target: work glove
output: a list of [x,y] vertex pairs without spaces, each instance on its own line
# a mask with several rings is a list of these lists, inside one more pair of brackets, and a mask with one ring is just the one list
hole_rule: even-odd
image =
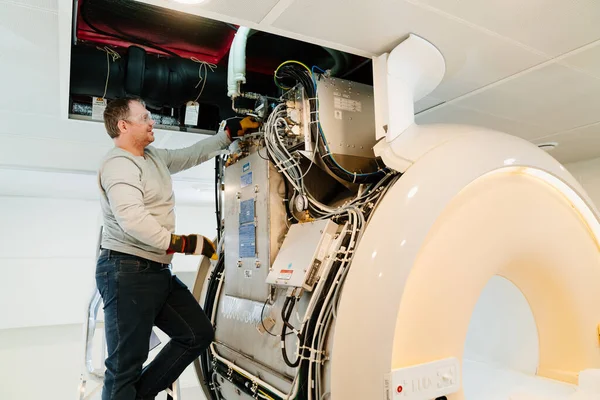
[[181,253],[189,255],[202,255],[213,260],[217,260],[216,248],[213,242],[204,236],[195,234],[187,235],[176,235],[172,234],[170,244],[166,254]]
[[260,123],[253,118],[248,116],[244,118],[239,117],[235,117],[224,121],[224,128],[230,140],[233,140],[239,137],[243,136],[253,130],[259,129]]

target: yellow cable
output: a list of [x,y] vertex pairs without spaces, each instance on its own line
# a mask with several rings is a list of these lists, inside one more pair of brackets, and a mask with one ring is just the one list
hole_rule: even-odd
[[279,85],[277,81],[277,74],[280,68],[285,65],[288,64],[293,63],[298,64],[305,68],[308,72],[310,76],[311,72],[311,71],[304,63],[294,60],[288,60],[279,65],[275,71],[274,76],[275,83],[279,88],[286,90],[291,88],[287,87],[284,87]]
[[278,66],[275,72],[276,75],[277,73],[277,71],[284,65],[291,63],[295,63],[300,65],[306,69],[309,73],[310,75],[311,71],[304,63],[294,60],[289,60],[284,62]]
[[269,400],[273,400],[275,399],[271,397],[261,390],[259,388],[259,393],[260,393],[266,398]]

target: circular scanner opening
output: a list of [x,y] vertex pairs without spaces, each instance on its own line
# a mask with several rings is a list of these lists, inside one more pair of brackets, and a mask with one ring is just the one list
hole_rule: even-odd
[[484,288],[473,312],[468,330],[463,357],[463,384],[465,399],[470,400],[567,400],[576,390],[575,386],[535,376],[539,360],[539,345],[537,327],[530,307],[522,292],[511,281],[499,276],[494,276]]

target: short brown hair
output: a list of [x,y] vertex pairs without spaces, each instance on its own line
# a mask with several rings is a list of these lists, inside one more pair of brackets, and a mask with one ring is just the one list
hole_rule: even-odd
[[119,121],[128,118],[130,110],[128,105],[135,100],[143,105],[145,105],[142,99],[135,97],[131,97],[129,98],[121,98],[110,101],[104,111],[103,117],[106,130],[111,138],[117,138],[120,134],[118,123]]

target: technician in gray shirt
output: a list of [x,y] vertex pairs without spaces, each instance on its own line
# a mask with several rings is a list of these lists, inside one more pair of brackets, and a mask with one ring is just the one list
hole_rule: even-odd
[[[171,272],[170,265],[173,253],[200,254],[216,259],[215,245],[202,235],[175,235],[175,216],[171,174],[193,167],[213,157],[216,152],[227,147],[233,139],[244,134],[247,129],[257,128],[259,124],[248,118],[235,118],[223,122],[217,134],[187,148],[175,150],[158,149],[149,146],[154,140],[152,117],[140,99],[117,99],[109,103],[104,113],[105,128],[116,145],[104,158],[98,174],[104,223],[101,251],[96,267],[96,283],[104,302],[105,326],[108,353],[102,400],[122,400],[151,399],[174,382],[189,364],[203,352],[213,340],[214,334],[212,325],[186,286]],[[154,324],[172,338],[150,364],[141,369],[148,356],[151,331]]]

